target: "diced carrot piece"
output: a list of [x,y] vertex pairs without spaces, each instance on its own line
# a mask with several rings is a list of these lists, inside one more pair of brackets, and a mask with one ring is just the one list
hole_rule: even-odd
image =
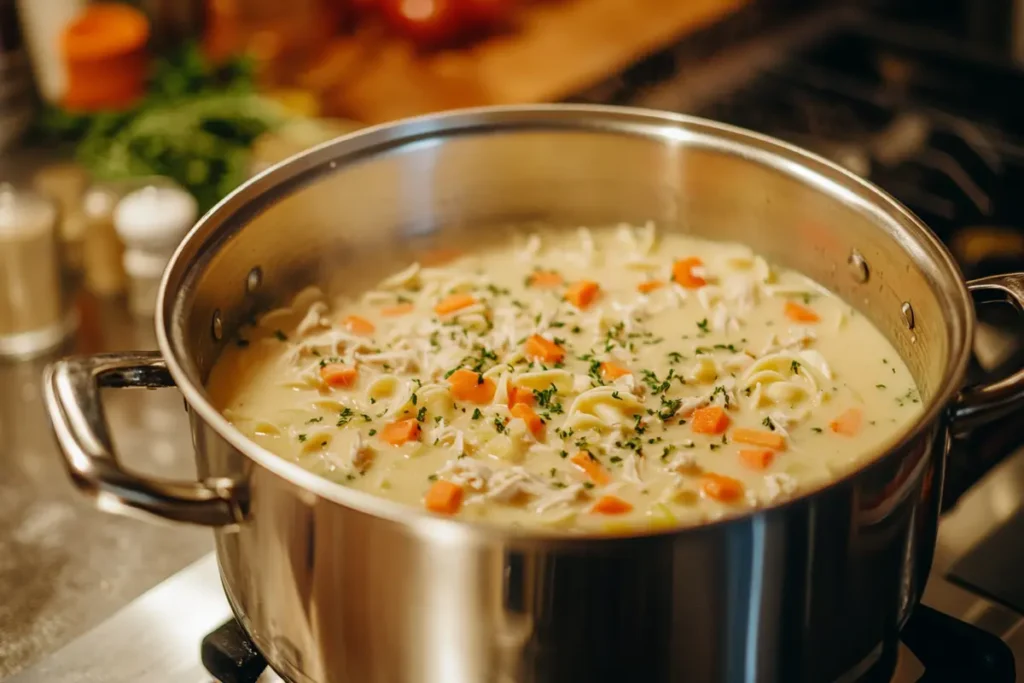
[[722,407],[718,406],[706,406],[708,407],[699,408],[694,411],[691,418],[691,428],[694,433],[709,434],[713,435],[722,434],[728,427],[730,420]]
[[563,285],[563,279],[561,275],[553,271],[541,271],[539,270],[534,272],[529,276],[528,281],[529,286],[541,288],[554,288]]
[[744,486],[739,480],[723,475],[713,473],[709,473],[702,476],[701,489],[705,496],[723,502],[731,502],[740,498],[744,492]]
[[350,315],[343,320],[343,325],[348,331],[358,335],[365,336],[373,334],[375,330],[374,324],[370,321],[360,316]]
[[447,315],[471,306],[477,302],[473,296],[461,293],[456,293],[446,297],[436,304],[434,308],[435,312],[440,315]]
[[703,265],[701,258],[690,257],[675,261],[672,268],[672,279],[678,284],[686,288],[695,289],[702,287],[707,284],[705,279],[696,275],[692,272],[695,267],[699,267]]
[[543,434],[544,428],[544,422],[530,406],[523,403],[520,403],[513,406],[510,411],[512,416],[523,420],[530,431],[534,436],[538,438]]
[[414,305],[411,303],[402,303],[382,308],[380,312],[383,316],[390,317],[396,317],[405,315],[411,313],[414,309]]
[[595,502],[591,509],[591,512],[600,514],[613,515],[624,514],[633,510],[633,505],[626,501],[616,496],[610,495],[604,495]]
[[424,506],[430,511],[442,514],[456,514],[461,507],[464,493],[462,487],[454,483],[442,480],[434,481],[424,499]]
[[830,421],[829,426],[833,432],[847,436],[855,436],[860,430],[863,424],[863,411],[858,408],[850,408],[842,413],[834,419]]
[[420,423],[415,418],[408,418],[385,425],[381,430],[380,435],[382,440],[393,446],[399,446],[408,442],[418,440],[421,433]]
[[646,294],[666,286],[664,282],[659,280],[647,280],[649,281],[642,282],[637,285],[637,290],[641,293]]
[[785,437],[780,434],[771,431],[743,428],[737,428],[731,432],[733,442],[747,444],[775,450],[784,450],[786,443]]
[[538,360],[543,362],[554,363],[562,361],[565,355],[565,351],[557,344],[537,334],[531,336],[526,340],[524,351],[526,356],[533,360]]
[[356,368],[347,366],[339,363],[329,363],[324,365],[320,369],[320,375],[324,382],[331,386],[338,387],[350,387],[355,383],[358,377],[358,371]]
[[597,296],[600,290],[599,284],[593,281],[585,280],[581,280],[570,285],[565,294],[565,299],[580,309],[585,309],[592,303]]
[[532,390],[525,388],[513,385],[508,387],[508,406],[511,410],[515,405],[522,404],[532,406],[536,400]]
[[580,451],[570,459],[573,465],[585,473],[592,482],[599,485],[607,485],[611,480],[610,475],[600,462],[593,458],[589,452],[585,451]]
[[497,389],[496,383],[491,379],[471,370],[463,368],[456,371],[447,378],[450,386],[450,393],[455,400],[479,404],[486,404],[491,402]]
[[787,318],[796,322],[811,323],[815,323],[820,321],[820,317],[811,309],[792,301],[786,301],[784,308],[784,313]]
[[631,374],[628,369],[614,362],[608,361],[601,363],[600,368],[602,379],[609,382],[623,376]]
[[775,457],[775,452],[768,449],[741,449],[739,453],[740,460],[748,467],[755,470],[765,470],[771,465]]

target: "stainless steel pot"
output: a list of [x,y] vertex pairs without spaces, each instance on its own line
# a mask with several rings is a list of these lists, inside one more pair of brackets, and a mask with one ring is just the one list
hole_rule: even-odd
[[[963,388],[974,323],[971,296],[1024,306],[1024,275],[1009,275],[965,284],[946,250],[921,223],[888,195],[818,157],[766,137],[699,119],[647,111],[580,106],[541,106],[470,110],[410,120],[341,138],[286,161],[243,186],[202,219],[177,251],[163,279],[156,322],[160,351],[65,359],[49,368],[45,380],[49,410],[73,479],[108,507],[212,526],[225,590],[239,619],[275,670],[294,682],[423,683],[614,681],[853,681],[870,669],[888,667],[899,629],[918,601],[931,562],[948,439],[954,431],[975,427],[1024,405],[1024,370],[990,386]],[[382,275],[387,255],[407,245],[482,240],[505,224],[534,220],[564,226],[655,220],[662,227],[747,243],[780,264],[803,271],[845,298],[882,329],[912,369],[927,407],[914,429],[863,470],[786,504],[703,527],[611,538],[573,538],[445,520],[325,481],[252,444],[211,407],[202,387],[211,365],[239,322],[308,283]],[[121,468],[113,452],[98,388],[174,386],[183,393],[190,413],[200,481],[161,482]]]

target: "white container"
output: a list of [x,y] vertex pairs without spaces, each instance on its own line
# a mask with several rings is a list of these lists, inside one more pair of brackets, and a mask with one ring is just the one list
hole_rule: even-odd
[[159,281],[173,252],[197,218],[197,205],[193,196],[180,187],[161,184],[145,187],[125,195],[118,203],[114,213],[114,227],[125,247],[123,263],[129,281],[128,300],[132,312],[143,317],[154,314]]
[[37,87],[44,100],[51,103],[58,103],[64,95],[67,85],[67,75],[62,56],[61,40],[64,29],[81,13],[86,5],[86,0],[18,0],[17,5],[23,36],[27,46]]
[[57,225],[57,209],[52,202],[34,193],[19,191],[8,185],[0,185],[0,357],[26,358],[45,352],[59,345],[75,326],[75,315],[69,304],[66,282],[62,270],[61,246]]

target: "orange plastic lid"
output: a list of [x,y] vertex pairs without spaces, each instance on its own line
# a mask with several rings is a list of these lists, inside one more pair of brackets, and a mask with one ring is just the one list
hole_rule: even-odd
[[71,61],[89,61],[132,52],[144,46],[150,35],[149,19],[142,12],[130,6],[117,3],[98,3],[87,6],[83,12],[67,26],[62,35],[62,46],[65,57]]

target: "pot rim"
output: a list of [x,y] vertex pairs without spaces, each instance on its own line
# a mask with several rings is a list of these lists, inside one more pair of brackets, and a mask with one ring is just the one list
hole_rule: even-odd
[[[775,512],[847,484],[867,471],[888,464],[937,422],[962,386],[968,365],[975,321],[973,304],[960,270],[948,250],[917,216],[884,190],[824,158],[789,143],[742,128],[694,116],[639,108],[578,104],[488,106],[451,110],[372,126],[336,138],[289,157],[246,181],[214,206],[192,228],[174,252],[160,282],[155,320],[157,343],[169,371],[191,409],[224,440],[255,463],[315,496],[357,511],[403,525],[412,532],[450,541],[458,540],[575,543],[698,533],[729,524],[745,523],[764,514]],[[907,238],[900,246],[939,283],[948,285],[946,294],[955,304],[946,323],[954,326],[945,373],[914,425],[879,448],[874,458],[826,485],[801,491],[785,501],[698,525],[638,529],[627,532],[573,535],[547,528],[527,529],[441,517],[415,507],[334,483],[286,460],[248,439],[216,410],[182,364],[171,329],[181,320],[178,305],[183,284],[194,268],[200,247],[214,246],[228,234],[244,228],[245,221],[269,203],[266,194],[336,169],[341,164],[432,137],[490,129],[546,128],[609,130],[638,134],[669,143],[687,139],[714,140],[716,147],[788,174],[837,195],[846,195],[881,220],[899,227]]]

